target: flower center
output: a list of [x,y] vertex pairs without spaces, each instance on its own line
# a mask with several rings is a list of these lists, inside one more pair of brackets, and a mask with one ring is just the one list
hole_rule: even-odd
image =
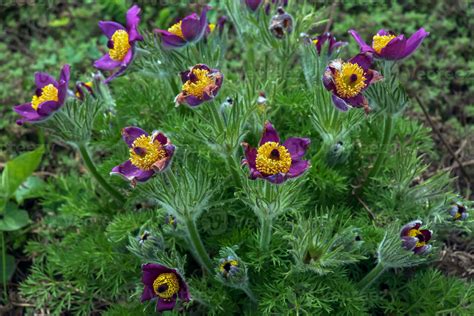
[[151,136],[142,135],[134,141],[130,150],[130,160],[132,164],[142,170],[148,170],[152,169],[153,164],[162,159],[166,157],[166,153],[161,144],[157,140],[153,141]]
[[211,33],[213,32],[216,26],[214,23],[209,23],[208,26]]
[[31,104],[33,109],[37,110],[40,104],[47,101],[58,101],[58,89],[52,84],[48,84],[42,88],[40,92],[33,96],[32,99]]
[[313,41],[312,39],[312,43],[315,45],[317,45],[318,41],[318,39],[314,39]]
[[425,245],[426,245],[425,238],[423,234],[422,234],[420,230],[416,229],[412,229],[408,232],[408,236],[412,237],[416,237],[418,240],[417,244],[416,242],[416,247],[421,247]]
[[267,142],[259,147],[257,151],[256,163],[256,167],[258,171],[265,174],[270,175],[281,173],[286,173],[289,171],[292,161],[291,156],[286,147],[282,146],[275,142]]
[[236,260],[227,260],[222,263],[221,263],[220,267],[220,271],[229,273],[232,267],[237,267],[238,265],[238,261]]
[[179,21],[179,22],[173,25],[169,28],[168,27],[168,32],[169,32],[183,39],[185,39],[182,31],[182,21]]
[[380,54],[381,50],[394,38],[397,37],[394,35],[374,35],[373,38],[373,45],[372,43],[373,48],[376,52]]
[[195,96],[202,99],[204,94],[205,89],[211,85],[215,85],[215,79],[209,75],[209,71],[204,69],[193,69],[192,72],[196,78],[195,80],[189,80],[184,83],[182,89],[186,94]]
[[109,46],[109,54],[111,58],[112,59],[116,61],[122,61],[125,57],[131,47],[129,41],[129,37],[128,33],[124,30],[116,30],[112,36],[108,46]]
[[364,87],[366,86],[364,72],[363,68],[358,65],[358,64],[347,62],[342,64],[341,70],[336,72],[334,78],[336,89],[338,95],[344,98],[350,98],[355,96],[359,94]]
[[153,283],[153,287],[155,294],[159,297],[163,299],[170,299],[177,294],[180,288],[178,279],[175,273],[162,273],[155,279]]

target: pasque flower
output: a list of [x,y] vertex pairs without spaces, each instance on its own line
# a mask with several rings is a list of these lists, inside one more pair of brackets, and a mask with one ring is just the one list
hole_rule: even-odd
[[458,203],[456,204],[450,208],[449,212],[453,219],[454,220],[465,220],[467,219],[469,215],[468,212],[467,207],[460,203]]
[[80,100],[84,100],[86,93],[86,91],[89,95],[94,96],[94,93],[92,88],[93,86],[92,80],[87,82],[78,82],[76,83],[76,87],[75,96]]
[[412,54],[429,34],[424,28],[421,28],[413,34],[410,38],[406,39],[404,35],[396,35],[383,29],[379,30],[376,35],[373,36],[372,46],[368,45],[355,30],[350,30],[349,32],[360,46],[361,52],[371,52],[377,57],[389,60],[398,60],[406,58]]
[[228,257],[220,259],[219,262],[219,270],[221,275],[225,278],[231,277],[237,273],[239,272],[239,261],[233,256],[228,256]]
[[266,122],[264,128],[263,134],[258,148],[252,148],[246,143],[242,143],[245,155],[245,159],[241,163],[248,165],[250,172],[250,179],[262,178],[276,184],[282,183],[288,179],[300,176],[310,167],[309,161],[301,160],[310,144],[310,139],[306,138],[290,138],[281,144],[279,135],[270,122]]
[[172,159],[174,153],[175,147],[163,133],[155,131],[150,135],[143,130],[137,127],[127,127],[122,130],[122,137],[130,149],[129,150],[130,158],[125,162],[113,168],[110,175],[119,175],[132,183],[132,185],[136,185],[136,182],[145,182],[157,172],[162,172],[168,167]]
[[223,82],[223,75],[218,69],[211,69],[206,65],[202,64],[198,64],[181,73],[181,78],[183,83],[182,90],[176,97],[175,101],[177,105],[186,104],[192,107],[199,105],[204,102],[213,99],[217,94]]
[[252,11],[256,11],[260,6],[263,2],[263,0],[246,0],[244,1],[247,7]]
[[137,5],[133,5],[126,13],[126,27],[125,27],[118,23],[111,21],[100,21],[99,26],[108,39],[107,47],[109,48],[109,52],[98,60],[94,62],[94,67],[103,70],[113,70],[119,68],[113,75],[106,79],[106,83],[124,72],[133,59],[135,50],[135,45],[137,41],[142,41],[143,37],[138,33],[138,25],[140,21],[139,14],[141,10]]
[[185,46],[189,43],[199,41],[204,35],[209,28],[208,22],[206,17],[209,7],[205,6],[202,11],[200,17],[195,13],[191,14],[174,24],[166,30],[155,29],[154,33],[155,32],[161,35],[162,42],[165,47],[170,48],[177,48]]
[[26,122],[36,122],[44,120],[50,116],[62,106],[67,96],[68,86],[70,75],[70,65],[64,65],[61,70],[60,76],[58,81],[48,74],[43,72],[39,72],[35,73],[35,80],[36,90],[31,101],[14,107],[14,111],[21,115],[21,119],[17,120],[17,124],[21,125]]
[[147,301],[155,298],[157,299],[156,310],[160,312],[168,310],[172,310],[175,306],[178,298],[183,301],[189,302],[190,296],[187,284],[179,273],[175,270],[159,264],[150,263],[142,265],[142,281],[144,285],[144,289],[141,298],[141,302]]
[[286,35],[292,32],[293,28],[293,17],[289,14],[281,7],[280,6],[277,10],[277,14],[273,16],[270,22],[269,29],[270,31],[276,38],[281,39]]
[[339,59],[331,61],[328,66],[323,76],[323,83],[326,89],[332,93],[332,99],[335,106],[342,111],[347,111],[352,107],[363,108],[367,111],[369,110],[368,103],[362,92],[370,86],[371,84],[381,80],[382,76],[377,71],[370,69],[373,63],[373,59],[370,53],[360,53],[346,62]]
[[402,240],[402,247],[408,250],[413,250],[415,254],[424,254],[430,251],[431,247],[428,243],[431,238],[432,234],[430,230],[425,229],[421,229],[422,221],[419,220],[415,220],[403,226],[400,233],[400,236]]
[[332,33],[326,32],[322,34],[313,38],[312,42],[315,46],[318,52],[318,54],[321,54],[322,49],[327,42],[328,47],[327,50],[328,55],[330,55],[336,50],[348,44],[347,42],[340,41],[336,41],[336,37],[331,34]]

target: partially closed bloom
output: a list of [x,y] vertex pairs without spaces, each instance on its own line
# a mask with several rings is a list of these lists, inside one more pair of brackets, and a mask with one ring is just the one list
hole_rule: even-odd
[[140,21],[139,14],[141,10],[136,4],[127,11],[126,18],[126,27],[125,27],[118,23],[111,21],[100,21],[99,26],[103,33],[109,38],[107,45],[109,49],[108,53],[98,60],[94,62],[94,67],[103,70],[112,70],[119,68],[117,72],[106,80],[106,83],[124,72],[133,59],[135,48],[135,42],[144,40],[138,31],[138,25]]
[[413,250],[415,254],[424,254],[430,251],[431,247],[428,243],[431,238],[432,234],[431,230],[424,229],[420,229],[423,223],[419,220],[415,220],[407,224],[401,229],[400,236],[402,240],[402,247],[408,250]]
[[186,104],[192,107],[199,105],[204,102],[213,99],[217,94],[223,82],[223,75],[218,69],[210,69],[207,65],[201,64],[197,64],[188,70],[181,73],[181,77],[183,84],[181,93],[176,96],[175,101],[177,105]]
[[155,29],[155,32],[161,35],[162,42],[165,47],[170,48],[177,48],[185,46],[189,43],[199,41],[203,36],[209,28],[206,15],[210,7],[206,6],[202,10],[200,18],[195,12],[179,21],[166,30]]
[[469,215],[467,209],[468,208],[463,205],[464,204],[458,203],[452,207],[451,208],[449,211],[450,215],[452,216],[453,220],[465,220],[467,219]]
[[239,261],[233,256],[229,256],[227,257],[219,260],[219,270],[221,275],[225,278],[231,277],[238,273],[240,269],[239,266]]
[[349,32],[360,46],[361,52],[371,52],[377,57],[389,60],[399,60],[409,56],[417,49],[424,39],[430,34],[423,29],[425,28],[421,28],[409,38],[407,40],[403,34],[396,36],[395,34],[386,31],[382,29],[378,31],[376,35],[373,36],[372,46],[369,46],[360,36],[355,30],[350,30]]
[[178,298],[183,301],[188,302],[190,298],[188,287],[181,275],[174,269],[169,268],[159,264],[150,263],[142,265],[142,281],[145,286],[141,298],[141,302],[147,301],[152,299],[157,298],[156,309],[159,312],[168,310],[172,310],[175,306]]
[[174,153],[175,147],[163,133],[156,131],[151,135],[137,127],[127,127],[122,130],[122,138],[129,147],[130,158],[125,162],[113,168],[110,175],[120,175],[135,185],[137,181],[142,182],[146,181],[150,178],[157,172],[162,172],[168,167],[172,159]]
[[366,89],[373,83],[379,81],[382,77],[377,71],[370,69],[373,62],[371,55],[367,53],[360,53],[346,62],[339,59],[331,61],[326,70],[323,76],[323,83],[326,89],[332,93],[332,99],[335,106],[342,111],[347,111],[352,107],[363,108],[368,111],[368,100],[363,96],[362,92]]
[[242,163],[248,165],[250,172],[250,179],[262,178],[271,182],[279,184],[290,178],[298,177],[304,173],[310,166],[309,161],[301,160],[310,144],[310,139],[306,138],[288,138],[285,142],[281,143],[277,132],[270,122],[266,122],[261,140],[258,148],[252,148],[246,143],[241,143],[244,149],[245,157]]
[[318,52],[318,54],[321,54],[322,49],[327,42],[328,47],[327,50],[328,55],[330,55],[336,50],[343,46],[347,45],[347,42],[340,41],[336,41],[336,37],[331,34],[332,33],[326,32],[314,38],[313,37],[312,42],[315,46]]
[[281,39],[286,35],[292,32],[293,28],[293,19],[291,15],[285,12],[283,8],[279,7],[276,15],[271,18],[269,29],[270,31],[276,38]]
[[92,80],[88,82],[78,82],[76,83],[76,87],[75,96],[80,100],[84,100],[86,93],[87,93],[92,96],[94,96],[94,93],[92,88],[93,86]]
[[39,72],[35,73],[35,80],[36,90],[30,102],[13,107],[15,111],[23,117],[17,121],[17,124],[21,125],[25,122],[38,122],[46,119],[56,111],[63,105],[67,95],[68,86],[70,75],[70,65],[64,65],[61,70],[61,73],[58,81],[48,74],[43,72]]

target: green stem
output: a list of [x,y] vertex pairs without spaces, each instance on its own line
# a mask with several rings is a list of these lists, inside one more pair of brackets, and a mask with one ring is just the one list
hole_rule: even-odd
[[270,244],[272,232],[272,219],[271,219],[267,217],[267,218],[262,219],[261,223],[260,240],[260,249],[265,252],[268,250]]
[[252,302],[256,303],[257,301],[253,293],[248,286],[249,285],[245,286],[241,288],[246,294],[250,299]]
[[226,156],[226,160],[228,167],[229,168],[235,183],[238,187],[242,187],[242,183],[241,178],[239,174],[238,169],[236,169],[236,164],[231,152],[228,152]]
[[378,262],[376,266],[358,283],[358,288],[362,291],[366,290],[368,287],[382,275],[386,269],[381,262]]
[[388,145],[391,139],[392,134],[393,118],[389,113],[385,113],[384,124],[384,128],[381,146],[380,146],[378,155],[375,162],[373,167],[369,173],[367,179],[377,176],[380,171],[382,165],[385,160],[388,150]]
[[185,223],[190,243],[193,250],[193,254],[197,257],[196,258],[205,270],[210,273],[212,271],[213,265],[211,260],[203,244],[194,220],[187,218],[185,221]]
[[7,284],[6,265],[6,251],[4,237],[4,233],[2,230],[1,234],[2,254],[2,271],[3,283],[4,303],[7,304],[8,302]]
[[120,193],[107,182],[98,171],[93,161],[90,156],[86,144],[77,144],[79,151],[84,162],[87,168],[92,175],[103,188],[113,197],[120,203],[125,203],[125,200],[122,194]]
[[223,133],[225,132],[225,128],[224,123],[218,109],[218,105],[215,103],[214,103],[210,105],[211,107],[211,114],[213,117],[214,122],[216,125],[219,132]]

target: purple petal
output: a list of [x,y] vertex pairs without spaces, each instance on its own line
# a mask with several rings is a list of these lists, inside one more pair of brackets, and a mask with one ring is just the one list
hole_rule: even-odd
[[23,119],[18,120],[18,123],[22,124],[25,122],[30,121],[32,122],[41,120],[43,117],[39,115],[37,111],[32,107],[31,103],[26,103],[14,107],[14,111],[23,117]]
[[424,28],[421,28],[416,32],[407,40],[404,52],[402,54],[401,58],[405,58],[412,54],[429,34],[429,32],[426,32]]
[[281,174],[283,173],[279,173],[274,175],[264,177],[262,178],[270,182],[275,184],[279,184],[283,183],[286,179],[285,175]]
[[420,220],[415,220],[411,222],[410,222],[402,227],[400,234],[401,237],[407,236],[409,231],[412,229],[417,229],[422,226],[422,221]]
[[118,30],[125,30],[125,26],[124,28],[121,24],[111,21],[99,21],[98,26],[99,24],[99,27],[106,36],[110,39],[114,33]]
[[158,276],[159,274],[172,272],[176,274],[176,271],[159,264],[152,263],[142,264],[142,280],[143,284],[147,285],[152,286],[154,281]]
[[194,41],[198,41],[204,35],[206,30],[208,26],[207,18],[206,16],[209,9],[209,6],[206,5],[202,10],[201,15],[199,19],[195,13],[187,17],[182,20],[181,28],[185,39],[190,42]]
[[468,218],[469,214],[470,213],[464,212],[461,214],[461,218],[460,219],[462,220],[466,220]]
[[159,132],[156,131],[155,133],[154,131],[152,135],[153,141],[158,140],[163,147],[169,143],[169,139],[163,133]]
[[62,67],[59,80],[60,84],[61,82],[61,81],[66,83],[67,84],[69,82],[70,78],[70,65],[66,64]]
[[449,210],[449,214],[453,217],[455,217],[458,212],[458,206],[456,206],[458,205],[454,206]]
[[392,39],[385,47],[381,49],[380,54],[377,54],[380,56],[385,59],[392,60],[396,60],[401,59],[401,57],[405,49],[406,44],[406,40],[404,36],[400,35],[395,38]]
[[185,100],[186,104],[192,107],[197,106],[203,103],[204,101],[204,100],[192,95],[187,95],[189,96],[185,96]]
[[150,286],[146,285],[145,284],[141,297],[141,301],[142,303],[146,301],[150,300],[155,297],[155,293],[154,293],[152,288]]
[[259,143],[260,146],[268,142],[274,142],[278,143],[281,141],[277,132],[274,128],[272,124],[268,121],[267,121],[264,126],[264,130],[262,136],[262,137]]
[[112,70],[121,66],[121,61],[118,61],[111,59],[109,54],[107,53],[102,57],[94,62],[94,67],[98,69],[105,70]]
[[350,107],[343,99],[338,97],[339,96],[333,95],[332,94],[332,99],[333,103],[338,110],[345,112],[349,110],[350,108]]
[[360,47],[360,51],[363,53],[364,52],[374,52],[373,48],[367,44],[355,30],[349,30],[349,34],[353,37]]
[[402,240],[402,247],[407,250],[412,250],[415,248],[418,241],[419,240],[415,237],[413,237],[405,236],[401,238]]
[[61,105],[59,102],[55,101],[47,101],[40,103],[37,109],[37,111],[39,115],[44,117],[48,116],[53,112],[59,109]]
[[251,169],[256,169],[256,165],[257,149],[255,148],[250,147],[247,143],[242,143],[242,146],[244,150],[245,159],[242,162],[242,163],[247,164],[250,168]]
[[125,141],[127,145],[131,148],[133,143],[136,139],[142,135],[148,136],[148,133],[140,128],[131,126],[132,127],[127,127],[123,128],[121,132],[123,140]]
[[165,30],[160,30],[156,29],[155,32],[160,34],[161,36],[162,44],[167,48],[177,48],[185,46],[188,43],[184,39],[176,35]]
[[311,140],[307,138],[289,138],[284,142],[283,146],[287,148],[291,156],[292,160],[296,160],[304,156],[305,153],[311,142]]
[[427,242],[431,239],[432,233],[430,230],[422,229],[424,230],[420,230],[421,233],[424,237],[424,241]]
[[178,297],[182,300],[187,302],[190,301],[190,295],[188,287],[185,281],[181,279],[181,276],[180,279],[180,289],[178,293]]
[[351,58],[348,62],[355,63],[357,64],[365,70],[363,71],[367,71],[372,66],[373,60],[372,56],[368,53],[361,53]]
[[138,5],[134,5],[127,11],[126,18],[127,31],[129,35],[129,42],[140,41],[144,40],[143,39],[142,35],[139,34],[138,29],[138,24],[140,23],[140,19],[139,15],[141,10],[139,6]]
[[35,84],[37,89],[40,89],[47,85],[52,84],[56,87],[58,87],[58,84],[56,80],[51,76],[47,73],[43,72],[36,72],[35,75]]
[[67,96],[68,90],[68,82],[65,82],[61,80],[61,82],[58,87],[58,104],[61,105],[63,104]]
[[252,11],[256,11],[261,4],[262,2],[262,0],[245,0],[245,3],[248,8]]
[[345,99],[345,102],[354,107],[358,107],[358,108],[362,107],[367,103],[367,99],[362,95],[364,94],[359,94],[355,96],[350,98]]
[[175,307],[176,303],[176,299],[174,298],[169,299],[171,300],[164,300],[160,298],[159,298],[156,305],[156,311],[159,312],[165,311],[167,310],[171,310]]
[[421,247],[418,247],[414,248],[414,253],[420,255],[426,254],[430,251],[432,246],[430,245],[425,245]]
[[390,35],[392,34],[384,29],[380,29],[376,34],[380,36],[385,36]]
[[112,175],[118,175],[122,177],[126,180],[133,182],[137,181],[140,182],[145,182],[153,176],[155,172],[152,170],[142,170],[133,165],[128,159],[127,161],[118,166],[114,167],[110,173]]
[[310,166],[310,165],[309,161],[292,161],[288,174],[288,177],[291,178],[297,177],[304,173]]

